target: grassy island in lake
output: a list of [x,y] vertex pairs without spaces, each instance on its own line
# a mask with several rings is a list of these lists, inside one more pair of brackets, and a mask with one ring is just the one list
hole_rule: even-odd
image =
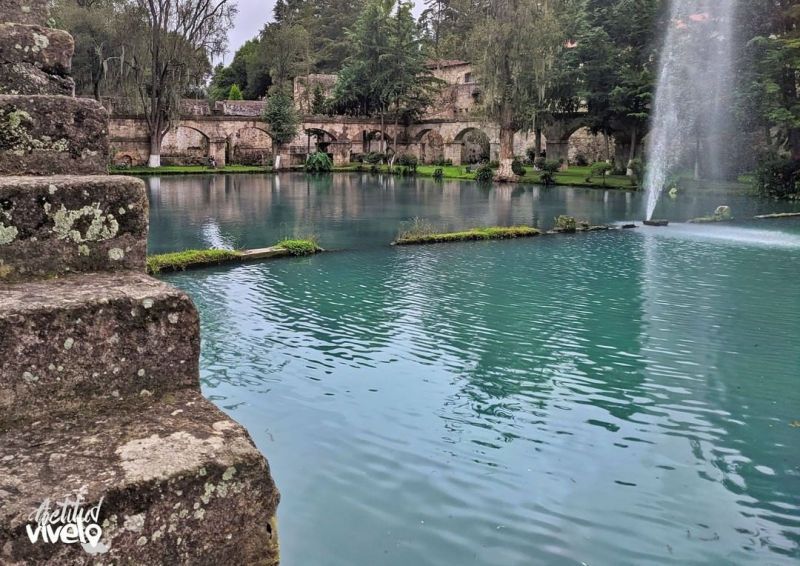
[[248,250],[228,250],[220,249],[190,250],[147,256],[147,273],[156,274],[163,271],[179,271],[193,268],[232,262],[241,262],[260,259],[294,256],[304,256],[323,251],[313,239],[285,239],[271,247]]
[[439,233],[429,230],[412,229],[401,233],[393,243],[395,245],[411,245],[463,241],[507,239],[537,236],[541,234],[540,230],[527,226],[512,226],[510,227],[485,227],[453,232],[445,232]]

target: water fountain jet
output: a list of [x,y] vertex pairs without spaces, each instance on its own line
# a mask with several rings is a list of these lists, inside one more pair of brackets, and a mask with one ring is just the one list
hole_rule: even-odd
[[672,0],[670,11],[671,15],[661,55],[651,130],[647,145],[648,165],[644,186],[647,192],[645,219],[650,220],[670,174],[674,173],[689,150],[694,149],[694,171],[697,179],[700,169],[700,152],[704,147],[708,171],[714,176],[720,175],[722,168],[721,160],[723,134],[730,122],[730,105],[728,101],[733,72],[731,60],[732,26],[737,0]]

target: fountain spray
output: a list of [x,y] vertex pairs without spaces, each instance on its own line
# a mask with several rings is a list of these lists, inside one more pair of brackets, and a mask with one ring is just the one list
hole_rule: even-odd
[[647,146],[648,165],[645,179],[646,199],[646,219],[650,220],[669,176],[679,167],[688,167],[685,157],[694,153],[695,178],[699,177],[701,166],[713,177],[722,176],[723,134],[730,122],[731,113],[729,100],[733,74],[732,61],[733,21],[738,0],[671,0],[670,16],[660,60],[653,116]]

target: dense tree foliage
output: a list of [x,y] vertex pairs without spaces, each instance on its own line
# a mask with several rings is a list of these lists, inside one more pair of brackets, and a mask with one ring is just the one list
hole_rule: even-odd
[[335,112],[347,114],[380,115],[383,132],[384,116],[389,111],[393,111],[395,124],[402,119],[407,122],[419,116],[430,104],[437,85],[429,70],[421,30],[412,17],[412,3],[402,1],[398,3],[393,0],[369,0],[361,15],[347,34],[350,45],[350,53],[339,74],[333,95],[332,107]]

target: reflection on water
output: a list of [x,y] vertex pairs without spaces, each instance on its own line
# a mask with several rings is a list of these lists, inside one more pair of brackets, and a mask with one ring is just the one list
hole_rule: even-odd
[[[155,253],[195,248],[221,247],[254,248],[271,244],[287,236],[317,235],[323,247],[331,249],[365,248],[385,245],[395,237],[402,224],[415,217],[423,217],[444,230],[486,225],[530,224],[548,229],[557,215],[567,214],[596,223],[637,219],[643,209],[643,194],[627,191],[515,185],[498,185],[488,189],[467,181],[436,181],[425,178],[411,179],[383,175],[345,174],[314,176],[297,173],[277,175],[217,175],[150,178],[151,227],[150,252]],[[658,211],[659,216],[681,221],[710,213],[720,204],[720,196],[694,197],[683,195],[674,201],[667,199]],[[800,202],[792,204],[750,200],[742,197],[724,199],[738,217],[768,212],[800,209]]]
[[[182,273],[167,278],[193,296],[201,312],[203,337],[202,372],[205,393],[246,426],[269,459],[283,496],[280,511],[282,554],[286,564],[366,565],[451,564],[790,564],[800,557],[800,428],[793,426],[800,417],[800,272],[797,249],[751,244],[723,245],[685,230],[680,238],[642,229],[525,241],[474,243],[399,249],[376,247],[308,258]],[[477,192],[446,198],[422,186],[415,195],[424,205],[389,187],[374,187],[404,211],[382,210],[360,189],[331,189],[342,208],[363,215],[364,233],[381,233],[379,218],[399,217],[420,206],[440,210],[442,219],[481,204],[499,215],[499,197]],[[267,208],[238,208],[236,214],[286,218],[289,210],[301,217],[334,218],[311,198],[304,206],[289,206],[301,191],[281,182],[281,196],[269,190],[246,198],[273,199]],[[546,206],[529,188],[521,191],[507,215],[529,214]],[[213,209],[223,232],[231,233],[223,198],[212,192]],[[624,214],[626,196],[591,193],[589,198],[616,199]],[[169,215],[164,201],[154,214]],[[573,200],[574,209],[593,207]],[[527,212],[516,210],[528,198]]]

